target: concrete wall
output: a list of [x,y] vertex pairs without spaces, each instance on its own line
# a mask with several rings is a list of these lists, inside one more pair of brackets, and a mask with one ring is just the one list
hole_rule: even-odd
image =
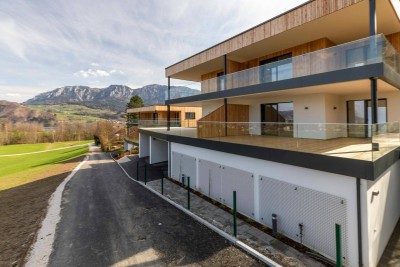
[[380,177],[376,181],[367,181],[367,193],[366,198],[368,217],[368,248],[370,252],[367,266],[376,266],[388,242],[400,216],[400,160],[397,163],[393,165]]
[[140,133],[139,134],[139,157],[141,158],[145,157],[150,156],[150,136]]
[[[194,157],[198,159],[203,159],[223,165],[239,169],[253,173],[255,177],[265,176],[276,180],[285,182],[304,187],[310,189],[340,197],[345,199],[346,203],[347,233],[347,243],[348,253],[347,262],[349,266],[357,266],[358,259],[357,256],[358,251],[357,238],[357,217],[356,194],[356,179],[350,177],[339,175],[288,165],[236,155],[195,147],[175,143],[171,143],[171,148],[172,152],[180,153]],[[254,200],[254,218],[260,222],[260,203],[258,202],[259,196],[259,179],[254,179],[254,196],[252,196]]]
[[151,137],[150,138],[150,164],[152,164],[162,162],[164,162],[168,160],[168,142],[164,141]]

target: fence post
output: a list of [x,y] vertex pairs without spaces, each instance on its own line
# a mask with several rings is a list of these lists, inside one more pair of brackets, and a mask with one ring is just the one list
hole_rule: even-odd
[[236,200],[236,191],[233,191],[233,233],[236,238],[237,235],[237,217]]
[[336,238],[336,266],[338,267],[342,267],[342,248],[341,231],[341,225],[337,224],[335,224]]
[[146,186],[147,180],[147,163],[145,162],[144,178],[144,182]]
[[164,177],[162,170],[161,172],[161,193],[163,196],[164,190],[164,181],[163,183]]
[[190,210],[190,178],[188,175],[187,180],[187,188],[188,200],[187,204],[188,206],[188,210]]
[[139,181],[139,166],[140,158],[138,158],[137,164],[137,168],[136,173],[137,181]]

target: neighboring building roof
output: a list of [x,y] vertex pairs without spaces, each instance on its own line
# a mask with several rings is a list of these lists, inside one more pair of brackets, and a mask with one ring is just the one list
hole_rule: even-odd
[[[126,113],[133,113],[148,112],[152,112],[167,111],[167,105],[152,105],[154,106],[149,106],[137,108],[127,109]],[[170,109],[172,111],[182,111],[188,108],[201,108],[199,107],[195,107],[177,106],[171,106]]]

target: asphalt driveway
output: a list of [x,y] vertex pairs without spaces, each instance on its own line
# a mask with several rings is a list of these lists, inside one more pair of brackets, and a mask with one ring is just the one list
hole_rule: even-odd
[[52,253],[50,257],[49,266],[262,266],[262,264],[212,231],[198,223],[185,214],[134,182],[128,179],[116,163],[109,158],[108,154],[96,152],[90,154],[89,159],[68,183],[63,194],[61,220],[58,224]]

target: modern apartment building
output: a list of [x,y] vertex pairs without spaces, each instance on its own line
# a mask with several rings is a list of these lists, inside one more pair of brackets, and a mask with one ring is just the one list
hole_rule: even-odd
[[271,215],[276,213],[279,232],[333,260],[336,256],[335,237],[335,224],[341,225],[342,255],[346,266],[376,266],[400,217],[400,164],[399,159],[400,133],[400,1],[394,0],[312,0],[173,65],[165,69],[169,85],[177,80],[198,82],[199,94],[167,100],[167,120],[173,121],[173,108],[181,106],[196,106],[202,108],[202,114],[195,127],[185,128],[168,124],[162,127],[155,125],[140,127],[140,157],[150,157],[150,163],[169,161],[169,176],[178,180],[189,175],[194,189],[228,206],[232,206],[232,191],[237,191],[238,210],[243,214],[271,228]]

